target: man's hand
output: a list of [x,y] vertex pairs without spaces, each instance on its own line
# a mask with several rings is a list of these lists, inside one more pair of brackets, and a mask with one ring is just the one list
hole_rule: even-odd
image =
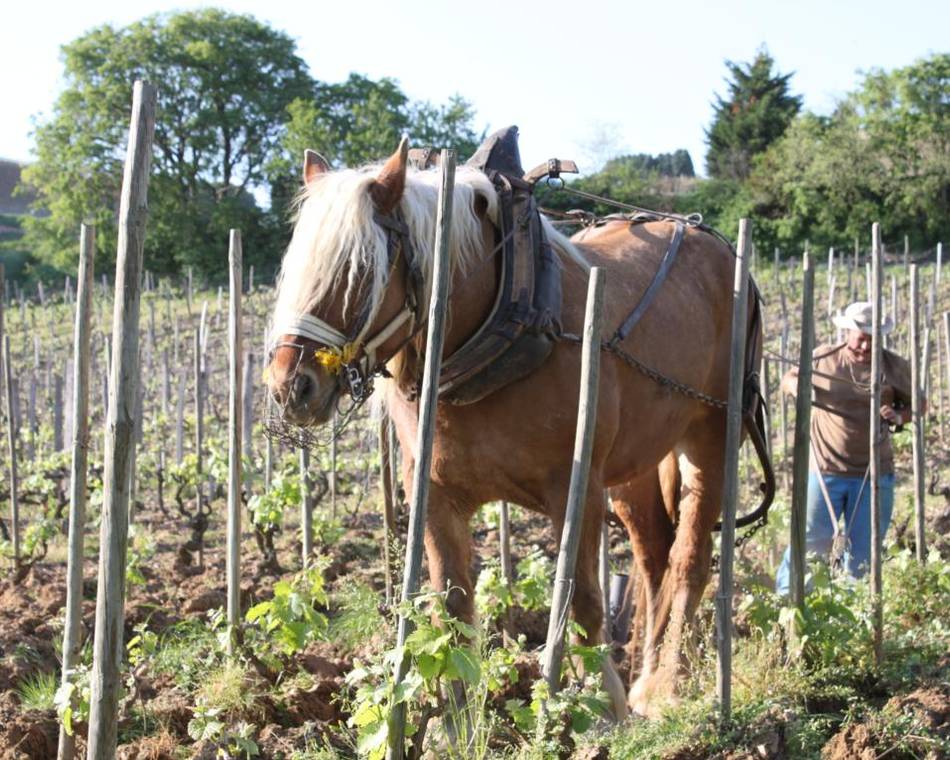
[[883,404],[880,409],[880,416],[889,423],[897,426],[904,424],[903,415],[891,406],[886,404]]

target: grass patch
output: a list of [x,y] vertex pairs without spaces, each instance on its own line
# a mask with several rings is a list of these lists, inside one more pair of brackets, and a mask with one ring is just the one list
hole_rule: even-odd
[[21,706],[26,710],[51,711],[55,710],[54,698],[59,685],[58,673],[52,672],[37,672],[26,677],[18,683],[16,689]]

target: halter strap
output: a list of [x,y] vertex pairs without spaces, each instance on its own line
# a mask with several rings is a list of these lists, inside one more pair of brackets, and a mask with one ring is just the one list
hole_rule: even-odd
[[341,348],[348,342],[346,336],[319,318],[306,313],[302,313],[288,318],[282,322],[274,325],[272,329],[272,336],[276,338],[283,334],[294,335],[312,340],[316,342],[337,348]]
[[[372,376],[384,371],[376,356],[377,349],[391,338],[404,324],[409,323],[410,339],[419,327],[417,316],[421,286],[421,272],[411,249],[408,225],[397,215],[376,213],[373,218],[386,232],[388,257],[390,269],[388,282],[392,277],[398,254],[402,252],[407,267],[406,282],[406,302],[401,310],[371,337],[367,338],[383,305],[382,295],[370,309],[364,309],[356,328],[356,334],[352,339],[320,318],[306,313],[291,316],[272,326],[271,345],[275,347],[279,335],[293,335],[309,339],[326,347],[330,351],[319,350],[318,355],[326,353],[333,366],[333,372],[341,373],[346,386],[354,400],[361,401],[372,387]],[[397,246],[395,238],[401,238],[401,245]]]

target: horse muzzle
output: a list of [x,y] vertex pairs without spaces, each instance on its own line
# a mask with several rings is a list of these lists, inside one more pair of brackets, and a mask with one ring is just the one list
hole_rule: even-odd
[[319,426],[330,420],[339,391],[337,382],[321,382],[317,372],[307,367],[300,367],[282,382],[272,383],[270,389],[272,397],[281,411],[281,416],[284,421],[302,427]]

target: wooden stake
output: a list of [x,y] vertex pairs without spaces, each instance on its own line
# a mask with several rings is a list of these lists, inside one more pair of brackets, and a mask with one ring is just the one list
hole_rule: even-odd
[[882,549],[880,502],[880,469],[881,421],[880,415],[881,397],[882,352],[881,307],[881,264],[882,252],[879,223],[872,224],[872,285],[871,296],[873,325],[872,346],[870,417],[870,435],[871,539],[870,556],[873,642],[875,663],[879,668],[883,659]]
[[790,524],[790,597],[793,605],[804,610],[805,587],[804,582],[805,573],[807,492],[809,472],[810,433],[812,382],[812,357],[814,350],[814,272],[810,259],[806,257],[803,264],[803,283],[802,328],[800,346],[798,380],[796,396],[796,415],[794,428],[792,498]]
[[4,384],[7,418],[7,431],[9,459],[9,487],[11,514],[11,538],[15,572],[19,572],[20,562],[20,543],[19,520],[18,491],[18,480],[16,448],[17,431],[15,425],[15,416],[13,410],[13,383],[11,363],[9,335],[4,334],[3,338],[2,353],[4,373]]
[[588,496],[588,481],[597,413],[605,273],[604,268],[592,267],[589,277],[583,338],[580,386],[572,471],[560,543],[546,643],[542,660],[542,673],[547,682],[549,695],[553,696],[559,690],[562,660],[569,608],[573,594],[576,561],[583,523],[584,510]]
[[120,661],[124,650],[123,630],[130,458],[134,432],[133,413],[139,381],[138,361],[140,294],[145,225],[147,214],[147,189],[155,115],[156,91],[152,85],[138,81],[134,84],[132,116],[120,205],[113,325],[114,360],[110,385],[109,417],[106,434],[96,620],[87,756],[87,760],[112,760],[116,754],[118,697],[121,685]]
[[[94,277],[95,228],[84,224],[81,228],[79,268],[77,280],[77,303],[74,336],[74,363],[73,402],[74,416],[71,470],[66,602],[62,665],[62,682],[66,683],[80,659],[82,612],[82,584],[83,572],[89,415],[89,386],[91,345],[90,334]],[[60,726],[57,760],[72,760],[75,752],[75,738]]]
[[240,621],[240,562],[242,465],[243,401],[242,383],[243,379],[242,293],[242,243],[240,230],[231,229],[229,243],[230,290],[228,331],[229,345],[229,457],[228,482],[227,561],[226,565],[227,587],[227,610],[229,630],[228,653],[234,655]]
[[912,418],[913,424],[912,450],[913,466],[916,557],[921,564],[926,562],[925,528],[925,502],[923,417],[921,410],[922,383],[919,325],[919,273],[917,264],[911,264],[910,269],[910,307],[908,316],[911,351]]
[[721,528],[719,589],[716,596],[717,658],[717,693],[722,721],[728,722],[731,717],[732,631],[732,602],[734,591],[733,567],[735,531],[739,485],[738,461],[742,430],[742,395],[745,377],[745,349],[748,331],[747,319],[748,301],[748,257],[751,239],[751,225],[747,219],[740,219],[735,263],[730,360],[730,377],[726,423],[723,500]]
[[[418,591],[430,480],[431,458],[447,308],[449,272],[449,258],[456,158],[455,150],[444,149],[441,154],[442,179],[438,198],[432,292],[430,300],[423,380],[419,401],[419,414],[417,446],[418,455],[415,462],[401,601],[409,601]],[[391,713],[387,760],[401,760],[404,754],[405,704],[401,702]],[[410,620],[400,615],[397,638],[399,649],[403,647],[410,630]],[[402,681],[407,671],[407,662],[404,658],[396,666],[394,679],[397,687]]]

